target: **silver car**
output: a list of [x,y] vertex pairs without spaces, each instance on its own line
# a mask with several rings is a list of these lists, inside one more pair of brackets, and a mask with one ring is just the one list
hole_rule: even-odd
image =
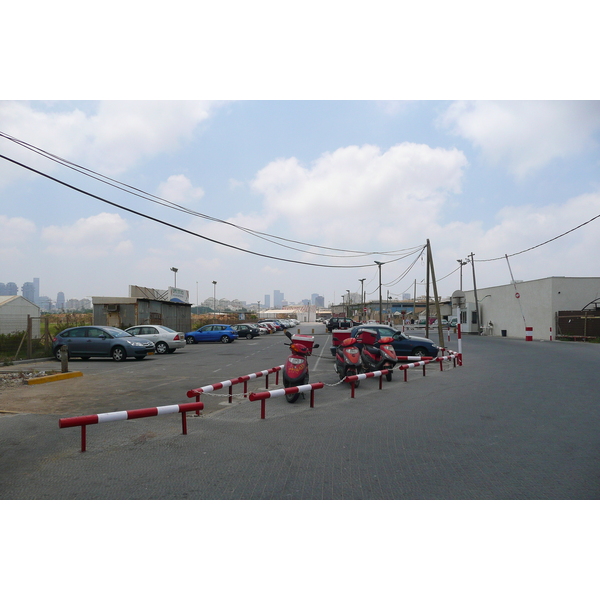
[[69,357],[79,357],[83,360],[87,360],[92,357],[111,357],[116,361],[122,361],[130,357],[140,360],[150,354],[154,354],[155,348],[153,343],[146,339],[135,337],[129,333],[115,327],[101,326],[81,326],[66,329],[56,335],[53,340],[52,349],[53,355],[61,361],[61,347],[66,346]]
[[182,332],[177,332],[171,328],[159,325],[142,325],[128,328],[126,331],[134,336],[147,339],[153,342],[155,346],[155,350],[157,354],[173,353],[176,349],[186,347],[185,334]]

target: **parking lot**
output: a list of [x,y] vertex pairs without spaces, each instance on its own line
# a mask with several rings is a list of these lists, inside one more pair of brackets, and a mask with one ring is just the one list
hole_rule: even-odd
[[[181,421],[176,415],[88,426],[88,452],[80,453],[80,428],[58,430],[58,418],[184,403],[188,390],[283,364],[287,354],[284,335],[278,334],[226,344],[197,344],[171,354],[117,363],[109,359],[72,360],[69,369],[83,371],[83,377],[51,383],[0,390],[0,410],[7,411],[0,418],[0,444],[4,468],[0,476],[0,497],[18,499],[496,499],[596,499],[600,496],[600,460],[596,449],[600,410],[597,400],[599,346],[589,344],[528,342],[503,338],[464,337],[464,366],[440,371],[438,365],[428,366],[426,378],[416,370],[409,372],[407,383],[399,372],[379,390],[377,380],[364,381],[351,400],[348,384],[338,385],[329,348],[330,334],[317,334],[318,349],[310,359],[311,382],[323,381],[328,387],[315,393],[315,407],[310,409],[308,397],[290,405],[282,398],[267,400],[265,421],[260,419],[260,406],[237,395],[229,405],[226,390],[217,395],[202,394],[205,410],[200,418],[188,418],[188,435],[181,435]],[[264,389],[264,379],[251,382],[249,391]],[[59,368],[58,361],[31,366]],[[448,346],[456,349],[455,335]]]

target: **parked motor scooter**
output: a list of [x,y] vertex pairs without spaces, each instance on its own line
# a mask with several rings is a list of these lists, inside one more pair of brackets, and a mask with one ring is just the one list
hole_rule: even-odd
[[395,351],[392,345],[393,339],[389,337],[378,338],[376,331],[370,330],[362,330],[357,337],[357,342],[362,346],[360,351],[362,364],[365,371],[370,372],[388,369],[391,371],[386,374],[386,381],[392,381],[392,370],[398,361]]
[[[291,340],[291,344],[284,344],[290,346],[291,354],[287,359],[283,369],[283,384],[285,388],[302,386],[309,383],[308,358],[312,353],[312,348],[318,348],[319,344],[314,344],[314,336],[298,334],[292,335],[288,331],[284,331],[285,335]],[[290,403],[295,403],[301,393],[295,393],[293,394],[286,394],[286,400]]]
[[[343,340],[336,348],[335,361],[335,369],[341,381],[348,376],[357,375],[363,371],[360,351],[356,338],[350,337]],[[360,379],[353,383],[356,388],[360,385]]]

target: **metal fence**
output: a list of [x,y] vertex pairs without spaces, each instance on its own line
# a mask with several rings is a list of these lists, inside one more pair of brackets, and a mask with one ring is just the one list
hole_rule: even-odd
[[591,339],[600,338],[600,310],[587,310],[583,311],[559,311],[556,316],[557,333],[557,337],[562,338],[568,338]]

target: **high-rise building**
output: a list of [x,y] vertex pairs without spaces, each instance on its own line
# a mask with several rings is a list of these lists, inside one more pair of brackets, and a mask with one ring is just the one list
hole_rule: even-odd
[[278,308],[282,308],[284,299],[284,294],[278,290],[274,290],[273,308],[277,309]]
[[56,308],[59,310],[64,310],[65,306],[65,296],[63,292],[59,292],[57,295],[56,304]]
[[311,296],[311,304],[315,306],[323,308],[324,306],[324,297],[314,292]]
[[18,288],[17,284],[13,282],[10,282],[6,284],[6,295],[10,296],[14,295],[18,295]]
[[39,307],[40,293],[40,282],[39,278],[33,278],[34,294],[34,304],[38,305]]
[[31,302],[35,304],[35,287],[33,282],[25,282],[22,287],[22,296]]
[[268,294],[267,293],[264,297],[264,303],[263,308],[266,309],[270,308],[270,295]]
[[7,287],[5,283],[0,282],[0,296],[4,296],[8,295],[7,291],[6,290]]

